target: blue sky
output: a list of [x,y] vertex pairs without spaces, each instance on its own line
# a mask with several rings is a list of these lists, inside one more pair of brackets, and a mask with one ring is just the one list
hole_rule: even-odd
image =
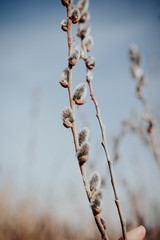
[[[81,195],[85,195],[82,187],[74,150],[71,133],[62,126],[61,115],[63,107],[69,104],[67,92],[60,87],[59,83],[61,71],[67,66],[67,49],[66,34],[60,30],[60,21],[66,17],[65,9],[59,1],[47,1],[0,1],[0,110],[1,114],[0,121],[0,154],[1,182],[5,182],[9,177],[20,194],[26,193],[28,189],[38,192],[46,193],[51,192],[58,197],[65,196],[68,189],[80,190]],[[159,1],[144,0],[140,1],[96,1],[92,0],[89,9],[91,16],[90,22],[92,27],[91,34],[94,39],[94,46],[91,53],[96,59],[96,67],[93,72],[94,76],[93,84],[98,101],[100,105],[103,121],[106,126],[106,130],[109,147],[112,156],[112,136],[119,132],[122,120],[128,116],[132,110],[143,113],[140,103],[135,96],[135,83],[130,74],[130,65],[127,54],[131,43],[137,44],[143,56],[143,68],[147,76],[147,84],[144,93],[150,105],[151,112],[157,116],[160,103],[160,97],[159,93],[160,85],[160,21],[158,17]],[[156,167],[152,162],[152,156],[140,143],[136,144],[137,139],[131,138],[131,142],[127,141],[121,147],[122,162],[118,169],[126,169],[123,179],[130,179],[133,189],[136,185],[139,178],[133,179],[138,170],[133,167],[132,158],[136,158],[139,166],[139,175],[143,169],[144,179],[149,189],[154,185],[157,190],[156,182],[159,177]],[[105,164],[104,155],[100,143],[101,139],[94,108],[87,94],[86,104],[77,110],[77,125],[78,129],[86,125],[90,127],[91,131],[90,141],[92,146],[91,161],[95,159],[102,159],[96,161],[96,167],[105,175]],[[85,69],[82,61],[80,61],[73,72],[73,89],[79,83],[85,81]],[[154,174],[156,179],[150,182],[149,168]],[[121,170],[115,173],[121,178]],[[75,35],[76,25],[72,31]],[[76,37],[76,44],[80,41]]]

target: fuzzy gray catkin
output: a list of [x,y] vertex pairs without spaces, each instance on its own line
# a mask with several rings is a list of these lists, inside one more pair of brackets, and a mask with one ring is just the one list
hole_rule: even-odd
[[95,67],[96,61],[95,63],[95,58],[92,56],[87,56],[86,60],[86,64],[87,68],[91,70],[92,69]]
[[82,83],[78,85],[75,90],[73,94],[73,100],[78,100],[76,99],[80,100],[78,99],[84,99],[86,95],[87,90],[86,85],[85,83]]
[[79,58],[83,59],[85,55],[84,52],[84,51],[81,45],[77,45],[74,49],[74,50],[78,50],[80,54],[80,57]]
[[129,52],[129,56],[130,60],[134,62],[139,65],[140,65],[141,61],[141,55],[139,51],[137,46],[136,45],[132,45],[130,48]]
[[68,83],[68,80],[69,72],[68,68],[65,68],[61,74],[61,81],[67,83]]
[[100,175],[98,171],[96,171],[91,175],[90,182],[90,190],[92,191],[97,189],[100,188],[101,183],[101,179]]
[[63,19],[61,22],[61,28],[63,31],[67,31],[68,29],[68,24],[67,20]]
[[100,209],[102,207],[103,199],[103,190],[102,189],[98,189],[93,195],[91,199],[91,201],[90,206],[91,204],[92,209]]
[[75,49],[71,54],[68,59],[69,63],[71,66],[75,66],[77,62],[78,58],[79,60],[80,55],[80,51],[77,49]]
[[71,13],[71,17],[70,17],[72,21],[73,24],[77,23],[79,21],[80,17],[80,13],[78,9],[76,8],[74,8]]
[[143,71],[139,65],[135,63],[134,62],[131,66],[131,73],[134,79],[135,78],[138,82],[139,80],[143,75]]
[[88,71],[87,74],[87,81],[91,81],[93,79],[93,75],[91,71]]
[[77,157],[78,159],[83,156],[88,156],[90,151],[90,146],[89,142],[85,142],[85,144],[84,142],[78,150],[77,153]]
[[83,39],[87,36],[88,36],[91,30],[90,24],[86,23],[82,23],[84,24],[80,24],[77,31],[77,36],[81,38],[82,39]]
[[89,133],[89,129],[87,127],[83,127],[85,128],[82,128],[78,135],[78,139],[79,145],[80,146],[85,142],[88,140]]
[[74,122],[74,118],[73,113],[70,107],[66,107],[63,109],[62,116],[63,121],[68,121],[72,123]]
[[78,3],[78,9],[80,10],[81,14],[82,12],[86,12],[88,10],[89,4],[89,0],[80,0]]
[[91,51],[92,46],[93,48],[94,41],[93,43],[93,38],[91,36],[87,36],[84,40],[85,45],[86,49],[88,52]]
[[81,15],[80,19],[79,20],[80,23],[83,23],[89,20],[90,18],[90,13],[88,12],[83,12]]

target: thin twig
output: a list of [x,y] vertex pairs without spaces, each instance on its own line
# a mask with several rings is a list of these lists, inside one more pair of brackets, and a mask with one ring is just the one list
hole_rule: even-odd
[[[144,96],[142,92],[142,89],[144,85],[143,83],[141,86],[141,77],[145,77],[143,76],[139,77],[138,75],[134,74],[133,78],[135,79],[138,84],[136,89],[137,95],[142,104],[144,111],[145,116],[144,119],[145,120],[147,121],[149,125],[147,131],[150,137],[153,151],[154,156],[159,169],[160,171],[160,155],[158,149],[158,142],[155,133],[154,124],[150,114],[146,99],[145,100]],[[141,61],[140,62],[139,60],[138,65],[140,68]],[[134,63],[133,61],[133,65],[134,67]],[[139,55],[140,57],[140,52]]]
[[149,133],[151,138],[152,148],[153,146],[153,151],[157,164],[159,168],[160,171],[160,156],[158,150],[158,145],[157,140],[155,134],[155,133],[152,128],[152,131]]
[[160,171],[160,155],[158,151],[158,144],[154,129],[154,124],[150,116],[149,109],[148,111],[147,101],[145,100],[143,94],[142,97],[140,99],[142,103],[144,108],[145,114],[147,117],[147,119],[146,119],[148,122],[150,126],[148,128],[148,133],[150,137],[153,151],[153,153],[155,157],[156,162],[159,169]]
[[[68,56],[69,54],[69,57],[72,52],[72,46],[71,29],[72,23],[70,17],[70,4],[66,7],[67,9],[68,28],[67,34],[68,38],[68,45],[69,51]],[[69,96],[70,106],[73,112],[75,111],[75,104],[72,98],[72,68],[69,63],[68,68],[69,68],[68,85],[68,90]],[[89,185],[83,163],[82,166],[79,162],[80,171],[81,173],[84,186],[89,202],[90,202],[91,198],[91,193],[89,187]],[[99,214],[97,215],[94,214],[92,210],[92,212],[96,223],[102,238],[102,239],[106,240],[110,240],[109,239],[100,220],[100,218]],[[77,153],[79,146],[77,138],[75,122],[75,120],[71,128],[73,137],[75,148],[76,153]]]
[[[94,93],[91,81],[88,77],[87,80],[89,87],[91,99],[93,100],[95,106],[96,112],[96,116],[98,120],[100,126],[102,138],[102,143],[101,143],[104,149],[106,157],[108,164],[110,174],[111,182],[115,198],[115,204],[116,204],[119,216],[122,230],[123,238],[125,240],[127,240],[127,235],[125,219],[123,217],[122,212],[120,206],[119,200],[116,188],[115,180],[113,172],[113,166],[112,161],[109,155],[109,152],[107,146],[105,134],[105,128],[102,122],[102,118],[101,118],[99,106]],[[86,56],[87,58],[85,43],[84,45],[84,40],[82,40],[82,46],[84,53],[84,59],[86,63]],[[87,72],[90,71],[87,67]]]

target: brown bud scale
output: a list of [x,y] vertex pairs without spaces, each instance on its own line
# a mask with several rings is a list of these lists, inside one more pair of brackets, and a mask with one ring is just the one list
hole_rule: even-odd
[[147,129],[147,132],[150,133],[152,132],[153,128],[153,122],[150,120],[148,121],[149,125]]
[[71,66],[75,66],[77,62],[77,59],[71,59],[70,61],[69,59],[69,63]]
[[95,216],[101,213],[102,209],[103,208],[96,208],[98,209],[93,209],[93,212]]
[[87,13],[86,13],[82,15],[79,21],[81,23],[82,23],[86,22],[87,18]]
[[78,17],[74,17],[73,19],[72,17],[72,23],[75,24],[78,22]]
[[68,82],[61,81],[58,83],[60,83],[62,87],[67,88],[68,86]]
[[91,70],[95,67],[94,65],[90,65],[86,64],[88,69]]
[[85,156],[82,156],[78,158],[79,162],[81,165],[85,163],[85,161],[86,163],[88,159],[88,155],[83,155]]
[[63,25],[62,24],[61,28],[63,31],[67,31],[68,29],[68,27]]
[[71,128],[72,127],[72,123],[71,122],[66,120],[66,121],[63,122],[63,125],[67,128]]
[[69,5],[71,1],[69,0],[61,0],[62,5],[64,6],[68,6]]
[[85,102],[85,100],[83,99],[76,99],[74,100],[77,105],[83,105]]

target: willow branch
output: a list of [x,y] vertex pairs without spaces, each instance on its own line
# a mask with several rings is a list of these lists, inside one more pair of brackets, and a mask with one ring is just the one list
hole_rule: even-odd
[[142,95],[140,99],[143,105],[145,114],[147,116],[144,118],[148,123],[149,125],[147,131],[150,137],[152,146],[153,152],[157,165],[160,171],[160,155],[158,149],[158,143],[155,133],[154,124],[150,116],[150,114],[148,108],[147,103],[143,96]]
[[147,131],[150,137],[153,151],[155,159],[159,169],[160,171],[160,154],[158,148],[158,142],[156,137],[155,132],[154,124],[149,111],[148,109],[148,105],[146,100],[144,97],[142,90],[145,84],[145,76],[141,67],[141,54],[136,46],[135,45],[131,47],[129,53],[129,57],[132,63],[131,66],[131,72],[133,77],[136,81],[137,82],[136,93],[137,97],[138,97],[142,104],[145,116],[144,119],[145,120],[148,122],[148,126]]
[[[70,18],[70,4],[66,7],[67,9],[68,28],[67,32],[68,40],[68,50],[69,48],[68,55],[70,56],[72,52],[72,43],[71,32],[72,22]],[[68,81],[68,90],[69,96],[70,106],[73,112],[75,111],[75,103],[72,98],[72,68],[69,63],[68,66],[69,70]],[[84,164],[81,165],[79,162],[79,166],[83,182],[84,186],[89,202],[90,202],[91,198],[91,193],[89,188],[89,184],[87,178],[84,167]],[[92,212],[97,226],[101,235],[102,239],[107,240],[109,240],[108,236],[106,234],[103,226],[100,220],[99,221],[100,217],[99,214],[97,215],[94,214],[92,210]],[[75,120],[71,128],[74,142],[75,148],[76,153],[77,153],[79,146],[77,138]]]
[[[122,230],[123,238],[125,240],[127,240],[127,235],[125,219],[123,217],[120,205],[118,196],[117,191],[115,180],[113,172],[113,165],[111,159],[109,155],[109,152],[107,146],[105,134],[105,128],[102,122],[102,120],[98,103],[95,96],[92,85],[91,81],[88,77],[87,80],[89,87],[91,99],[93,100],[95,106],[96,112],[96,116],[98,120],[100,126],[102,138],[102,142],[101,143],[104,149],[106,158],[107,160],[110,174],[111,182],[115,198],[115,202],[118,212],[120,220]],[[86,48],[84,42],[84,40],[82,40],[82,46],[84,53],[84,60],[86,63],[86,56],[87,58]],[[86,68],[87,72],[90,71],[88,68]]]

